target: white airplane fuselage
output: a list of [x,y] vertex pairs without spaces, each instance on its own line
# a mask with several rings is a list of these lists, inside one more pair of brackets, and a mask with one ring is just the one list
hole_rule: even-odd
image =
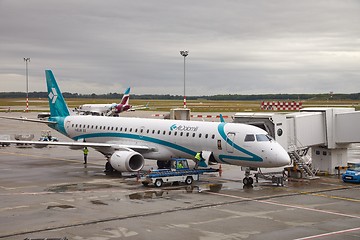
[[[268,138],[267,132],[254,126],[236,123],[211,122],[189,121],[135,118],[121,118],[89,116],[73,116],[67,116],[64,120],[64,128],[62,132],[74,140],[90,142],[100,142],[124,145],[134,145],[147,146],[153,150],[141,152],[144,158],[148,159],[163,160],[168,160],[175,157],[180,158],[193,158],[197,152],[204,151],[212,152],[216,161],[229,164],[250,167],[278,167],[290,164],[290,159],[286,151],[275,141]],[[253,135],[254,141],[251,136],[249,141],[245,141],[245,136]]]

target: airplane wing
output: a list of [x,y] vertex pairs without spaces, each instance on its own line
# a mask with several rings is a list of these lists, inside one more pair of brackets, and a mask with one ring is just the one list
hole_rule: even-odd
[[147,105],[137,105],[133,106],[128,110],[131,111],[140,110],[149,109],[148,104],[150,103],[145,104]]
[[128,151],[132,150],[137,151],[154,151],[155,149],[151,147],[147,146],[135,145],[125,145],[113,143],[102,143],[80,142],[63,142],[41,141],[28,141],[8,140],[0,140],[0,144],[3,143],[22,145],[32,145],[35,147],[56,146],[68,146],[75,149],[80,149],[84,147],[91,147],[97,149],[101,149],[110,148],[114,150],[115,151]]
[[19,117],[12,117],[0,116],[0,118],[7,119],[22,121],[33,122],[39,123],[52,124],[57,124],[57,122],[53,121],[42,120],[38,119],[28,119],[23,117],[17,118]]

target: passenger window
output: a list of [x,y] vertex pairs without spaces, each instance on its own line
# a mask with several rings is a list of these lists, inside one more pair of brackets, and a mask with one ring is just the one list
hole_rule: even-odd
[[200,132],[199,134],[199,138],[201,138],[202,134]]
[[189,132],[187,132],[186,135],[186,137],[189,137]]
[[183,136],[183,132],[180,132],[180,136]]
[[169,131],[169,135],[171,135],[171,131]]
[[131,129],[130,127],[129,132],[132,132],[132,128]]
[[205,138],[208,138],[208,134],[205,134]]
[[118,131],[118,127],[116,127],[115,131]]
[[174,132],[175,137],[177,134],[177,132]]
[[215,138],[215,134],[213,134],[212,137],[213,140]]
[[192,137],[195,137],[196,134],[194,133],[193,132]]
[[255,141],[255,138],[253,134],[248,134],[245,136],[245,140],[243,141],[247,142],[250,142]]

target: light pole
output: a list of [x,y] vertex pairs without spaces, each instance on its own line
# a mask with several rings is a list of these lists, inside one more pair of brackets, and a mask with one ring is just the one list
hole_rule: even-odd
[[26,111],[27,113],[29,108],[28,99],[28,62],[30,62],[30,58],[24,58],[24,60],[26,63]]
[[187,55],[188,57],[188,51],[186,50],[182,51],[180,51],[180,53],[184,58],[184,108],[186,108],[186,100],[185,85],[185,59]]

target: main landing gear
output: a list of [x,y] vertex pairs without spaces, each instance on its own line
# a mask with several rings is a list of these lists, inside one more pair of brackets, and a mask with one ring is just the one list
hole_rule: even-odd
[[120,176],[123,174],[119,171],[115,170],[112,166],[108,160],[105,165],[105,169],[104,171],[106,175],[109,175],[116,174]]
[[114,169],[108,160],[105,165],[105,171],[106,173],[110,173],[114,171]]

